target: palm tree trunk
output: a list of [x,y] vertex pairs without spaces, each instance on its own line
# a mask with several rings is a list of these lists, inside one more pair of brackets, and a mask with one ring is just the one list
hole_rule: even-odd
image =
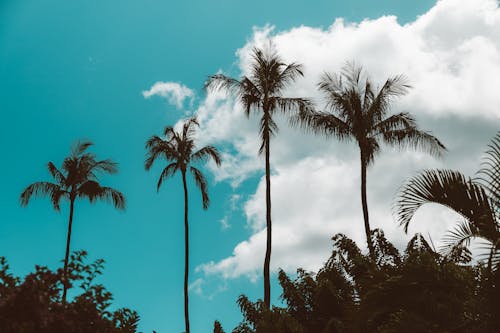
[[74,208],[74,200],[73,198],[70,202],[70,210],[68,228],[67,237],[66,248],[64,264],[63,273],[63,288],[62,305],[66,304],[66,299],[68,284],[67,268],[68,264],[70,250],[70,246],[72,229],[73,216]]
[[182,176],[184,191],[184,196],[185,206],[184,213],[185,235],[185,263],[184,286],[184,303],[185,325],[185,333],[190,333],[189,313],[188,304],[188,285],[189,263],[189,240],[188,217],[188,193],[186,181],[186,175],[184,170]]
[[271,256],[272,234],[271,211],[271,193],[270,170],[270,142],[269,135],[265,143],[266,182],[266,226],[267,234],[266,251],[264,265],[264,304],[269,310],[270,306],[271,291],[270,280],[270,262]]
[[368,206],[367,202],[366,187],[367,180],[366,173],[366,169],[367,163],[362,150],[361,151],[361,197],[363,213],[365,230],[367,241],[370,257],[374,260],[374,250],[371,237],[371,231],[369,221]]

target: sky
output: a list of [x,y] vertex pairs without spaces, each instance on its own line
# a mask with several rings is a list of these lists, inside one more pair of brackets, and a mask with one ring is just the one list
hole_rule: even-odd
[[[263,160],[258,155],[258,118],[245,119],[240,105],[224,93],[205,93],[202,88],[207,76],[219,72],[238,77],[248,72],[251,49],[272,43],[285,62],[303,63],[305,76],[287,89],[286,95],[309,97],[321,108],[325,103],[315,86],[322,72],[338,72],[347,60],[363,65],[372,80],[380,84],[387,78],[404,72],[413,87],[408,95],[394,103],[392,112],[411,111],[422,128],[431,131],[447,146],[448,152],[441,160],[419,152],[400,152],[386,146],[368,171],[368,199],[372,227],[382,227],[389,239],[401,249],[414,232],[422,232],[436,243],[459,217],[445,208],[430,205],[418,211],[407,235],[395,224],[390,205],[401,183],[425,168],[452,168],[473,177],[488,143],[500,127],[500,10],[496,0],[382,1],[233,1],[226,0],[171,2],[155,0],[0,1],[0,143],[3,156],[0,171],[4,176],[0,193],[0,255],[7,258],[14,274],[24,275],[34,269],[35,264],[60,267],[64,252],[68,207],[63,205],[60,213],[54,211],[47,199],[33,200],[26,209],[19,206],[19,193],[33,181],[50,180],[45,166],[49,160],[59,166],[73,142],[84,138],[96,143],[92,150],[101,158],[110,158],[119,163],[120,173],[100,178],[103,184],[117,188],[127,196],[127,209],[123,213],[104,203],[77,202],[71,249],[86,249],[91,259],[104,258],[107,264],[100,281],[114,294],[114,307],[129,307],[140,312],[142,332],[183,332],[183,202],[181,178],[173,177],[156,193],[160,164],[147,173],[144,169],[145,141],[168,125],[178,124],[187,117],[197,114],[200,124],[198,143],[216,145],[225,157],[220,169],[211,164],[202,167],[210,182],[211,207],[203,212],[199,192],[190,181],[190,307],[192,332],[208,332],[217,318],[228,332],[242,319],[235,300],[244,293],[254,300],[262,297],[261,269],[264,255],[265,231]],[[364,247],[359,185],[359,159],[356,145],[310,135],[289,127],[284,119],[277,119],[281,130],[271,143],[273,219],[273,254],[271,266],[274,273],[280,268],[293,275],[298,267],[316,271],[330,255],[332,234],[343,232]],[[280,291],[275,273],[271,279],[273,304],[280,304]]]

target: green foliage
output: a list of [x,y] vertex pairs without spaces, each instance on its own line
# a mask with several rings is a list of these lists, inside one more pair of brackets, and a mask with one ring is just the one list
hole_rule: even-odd
[[68,267],[68,279],[78,292],[72,300],[63,305],[59,302],[63,285],[63,273],[61,269],[54,271],[42,266],[36,266],[35,271],[22,278],[14,277],[9,271],[9,267],[4,257],[0,257],[0,332],[12,333],[136,333],[139,320],[138,313],[126,308],[110,311],[112,296],[101,284],[96,282],[96,278],[103,272],[104,260],[97,260],[92,263],[87,263],[87,254],[84,250],[72,253]]
[[286,307],[273,307],[272,311],[264,308],[260,300],[254,303],[242,295],[238,300],[244,319],[232,332],[237,333],[297,332],[306,333],[365,332],[494,332],[500,330],[500,321],[495,315],[500,302],[498,287],[500,274],[489,270],[483,265],[463,265],[471,259],[462,253],[446,256],[435,252],[419,233],[411,239],[403,253],[399,252],[385,237],[381,230],[373,230],[372,235],[376,256],[375,260],[362,253],[355,243],[344,235],[338,234],[333,237],[333,248],[331,257],[316,274],[299,269],[295,278],[290,278],[284,271],[279,271],[279,280],[283,290],[282,298]]

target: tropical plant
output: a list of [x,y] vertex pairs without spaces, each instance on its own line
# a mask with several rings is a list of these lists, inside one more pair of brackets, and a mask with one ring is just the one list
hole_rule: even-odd
[[125,209],[125,199],[122,193],[110,187],[103,187],[98,181],[98,174],[103,173],[113,174],[118,171],[117,164],[109,159],[98,161],[93,153],[88,152],[87,149],[94,144],[88,142],[77,142],[72,148],[70,156],[66,157],[63,162],[61,169],[58,169],[53,162],[49,162],[47,166],[49,172],[55,182],[36,182],[25,188],[20,197],[20,202],[21,206],[27,206],[32,196],[48,196],[50,199],[55,210],[59,212],[61,200],[65,200],[69,201],[69,217],[64,265],[64,282],[63,287],[62,304],[66,303],[66,296],[69,285],[68,281],[67,270],[72,230],[74,207],[76,199],[86,198],[92,203],[98,200],[103,200],[111,202],[117,209]]
[[483,161],[482,166],[474,179],[469,178],[457,171],[449,170],[425,170],[409,180],[403,185],[395,202],[395,212],[399,223],[407,233],[412,218],[416,211],[423,205],[427,203],[437,203],[452,209],[463,217],[456,227],[448,232],[444,238],[444,246],[441,250],[445,253],[452,253],[456,248],[468,247],[472,239],[477,238],[487,241],[488,257],[489,266],[497,267],[500,262],[500,132],[498,132],[490,144]]
[[165,127],[163,137],[153,135],[146,143],[147,157],[145,163],[145,169],[149,171],[156,159],[163,158],[169,163],[163,170],[160,175],[157,185],[158,192],[164,180],[172,176],[178,171],[181,173],[184,192],[184,216],[185,238],[185,263],[184,286],[184,302],[185,324],[186,333],[190,333],[188,302],[188,284],[189,262],[189,239],[188,216],[188,190],[186,176],[188,170],[194,178],[196,184],[201,192],[203,208],[207,209],[209,205],[208,186],[206,178],[200,170],[191,164],[198,161],[204,161],[211,159],[219,166],[221,162],[218,150],[212,146],[206,146],[196,150],[194,135],[195,130],[195,126],[200,126],[195,118],[190,118],[182,125],[182,131],[178,132],[171,126]]
[[303,75],[302,66],[295,63],[285,64],[273,49],[265,50],[254,48],[252,54],[252,60],[249,76],[244,76],[239,80],[220,74],[212,75],[205,84],[206,88],[218,90],[223,89],[234,95],[243,106],[245,114],[248,118],[251,112],[260,112],[261,117],[259,131],[261,142],[259,154],[265,153],[266,204],[266,250],[263,270],[264,282],[264,303],[266,307],[270,307],[271,288],[270,283],[270,266],[272,242],[272,228],[271,213],[270,144],[271,138],[278,132],[278,127],[273,118],[277,112],[286,113],[297,110],[311,108],[311,103],[306,98],[292,98],[283,96],[285,89],[299,77]]
[[231,332],[236,333],[293,333],[387,332],[498,332],[500,322],[497,317],[500,269],[491,275],[484,273],[484,265],[471,266],[459,256],[454,257],[442,256],[433,249],[420,234],[416,234],[407,245],[405,251],[401,253],[386,238],[381,230],[372,230],[376,261],[368,254],[364,254],[354,241],[340,233],[333,237],[332,255],[317,273],[298,270],[294,279],[281,270],[278,275],[283,290],[282,297],[285,306],[268,309],[263,306],[262,301],[250,302],[246,296],[239,296],[238,303],[243,315],[243,321]]
[[53,271],[46,267],[36,266],[34,272],[29,273],[23,278],[13,276],[10,271],[6,259],[0,256],[0,332],[11,333],[136,333],[140,316],[136,312],[126,308],[118,309],[111,311],[112,294],[101,285],[96,283],[96,279],[101,273],[104,267],[104,261],[99,259],[91,263],[87,263],[87,254],[84,250],[71,253],[68,265],[68,279],[75,287],[75,297],[65,305],[61,305],[60,301],[63,282],[63,270]]
[[365,231],[369,252],[374,257],[374,251],[370,228],[366,190],[367,186],[366,168],[373,163],[376,155],[380,152],[382,142],[402,149],[407,148],[421,149],[439,157],[446,149],[439,140],[427,132],[418,129],[416,122],[411,114],[404,112],[388,116],[391,107],[391,103],[395,98],[406,94],[410,88],[403,75],[398,75],[386,80],[382,87],[377,91],[369,78],[364,78],[362,67],[349,63],[343,69],[340,74],[334,74],[324,73],[318,85],[319,90],[326,96],[326,111],[316,111],[306,108],[300,114],[299,118],[305,128],[314,132],[345,141],[354,140],[359,147],[361,166],[361,197]]

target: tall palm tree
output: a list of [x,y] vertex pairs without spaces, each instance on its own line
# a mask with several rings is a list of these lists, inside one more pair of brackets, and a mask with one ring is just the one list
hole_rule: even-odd
[[253,61],[250,68],[250,76],[244,76],[238,80],[221,74],[211,75],[205,85],[206,88],[218,90],[223,89],[235,95],[243,106],[247,118],[252,111],[260,112],[261,118],[259,131],[261,142],[259,154],[265,153],[266,195],[266,229],[267,233],[266,250],[263,272],[264,278],[264,305],[269,308],[271,291],[270,286],[270,268],[272,237],[271,206],[270,156],[270,141],[279,128],[272,117],[278,112],[290,113],[290,111],[306,109],[311,107],[311,103],[306,98],[292,98],[283,96],[285,89],[300,76],[303,76],[302,66],[295,63],[285,64],[274,50],[262,50],[255,47],[252,52]]
[[74,206],[76,199],[81,198],[86,198],[92,203],[98,200],[103,200],[111,202],[118,209],[125,209],[125,199],[122,193],[112,188],[102,186],[98,181],[98,173],[104,173],[113,174],[118,171],[117,164],[109,159],[97,161],[95,155],[86,150],[94,144],[88,142],[78,142],[72,147],[70,155],[65,158],[60,169],[55,166],[53,162],[49,162],[47,166],[49,172],[55,182],[36,182],[25,188],[20,197],[20,202],[21,206],[27,206],[32,196],[49,196],[55,210],[59,212],[61,200],[68,200],[70,207],[63,275],[63,290],[62,303],[65,304],[68,285],[67,271],[73,220]]
[[395,202],[395,211],[399,224],[407,231],[411,220],[416,211],[423,205],[427,203],[437,203],[454,210],[464,218],[454,229],[448,232],[444,239],[444,247],[441,251],[450,253],[455,248],[467,247],[472,239],[479,238],[487,241],[489,256],[487,264],[496,266],[500,265],[500,132],[498,132],[490,144],[482,163],[482,167],[477,173],[475,179],[469,178],[457,171],[449,170],[426,170],[406,182],[403,186]]
[[184,301],[185,323],[186,333],[190,333],[188,303],[188,281],[189,259],[189,239],[188,216],[188,191],[186,177],[188,170],[192,175],[198,188],[200,189],[202,197],[203,208],[207,209],[209,205],[209,200],[207,182],[204,176],[200,170],[192,165],[194,162],[212,159],[218,167],[221,163],[220,156],[218,150],[212,146],[206,146],[200,149],[196,150],[194,137],[195,126],[200,126],[195,118],[190,118],[183,124],[182,131],[178,132],[171,126],[164,127],[164,138],[154,135],[146,142],[147,156],[145,163],[145,169],[149,170],[157,159],[162,158],[170,162],[163,170],[160,175],[157,185],[157,192],[165,179],[171,177],[178,171],[181,173],[184,192],[184,216],[185,238],[185,263],[184,286]]
[[369,220],[368,208],[366,191],[367,179],[366,171],[368,166],[374,162],[374,158],[381,148],[381,142],[401,148],[417,148],[438,156],[444,152],[445,148],[439,140],[427,132],[419,130],[412,115],[404,112],[388,116],[393,99],[406,94],[410,87],[406,82],[405,77],[400,75],[387,79],[382,87],[377,91],[370,80],[364,77],[362,68],[353,64],[347,64],[339,74],[324,73],[318,85],[319,90],[326,96],[326,105],[327,111],[317,111],[306,109],[300,113],[300,119],[305,127],[317,133],[335,137],[340,140],[355,140],[359,147],[361,164],[361,197],[365,230],[369,252],[373,258],[374,251]]

